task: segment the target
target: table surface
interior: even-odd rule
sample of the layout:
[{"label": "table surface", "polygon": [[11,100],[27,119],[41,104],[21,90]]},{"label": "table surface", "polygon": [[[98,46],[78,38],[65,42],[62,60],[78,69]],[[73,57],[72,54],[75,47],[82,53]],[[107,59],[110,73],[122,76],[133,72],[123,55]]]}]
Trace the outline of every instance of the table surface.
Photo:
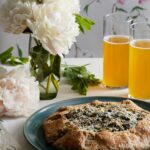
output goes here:
[{"label": "table surface", "polygon": [[[20,118],[4,118],[3,124],[4,126],[7,130],[18,142],[21,145],[22,149],[23,150],[34,150],[34,149],[26,140],[23,134],[23,128],[24,124],[27,119],[28,118],[22,117]],[[102,61],[104,61],[100,58],[67,58],[64,60],[63,61],[64,64],[65,62],[70,65],[78,65],[91,64],[87,66],[87,69],[94,74],[99,78],[102,79]],[[81,97],[81,95],[80,95],[74,91],[71,90],[71,86],[65,83],[67,82],[62,78],[61,77],[60,87],[58,95],[55,99],[46,101],[40,101],[40,104],[39,109],[47,105],[54,103],[58,101],[65,100],[72,98]],[[93,87],[89,87],[88,91],[87,96],[120,96],[127,97],[128,95],[128,89],[110,89],[106,88],[101,85]]]}]

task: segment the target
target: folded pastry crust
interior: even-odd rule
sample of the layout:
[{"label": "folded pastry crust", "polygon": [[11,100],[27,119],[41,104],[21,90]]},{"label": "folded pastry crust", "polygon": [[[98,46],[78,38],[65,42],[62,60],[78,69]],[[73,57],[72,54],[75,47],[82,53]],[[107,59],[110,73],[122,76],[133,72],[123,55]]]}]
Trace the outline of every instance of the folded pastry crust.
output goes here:
[{"label": "folded pastry crust", "polygon": [[60,108],[57,112],[50,116],[44,121],[43,126],[46,142],[53,146],[54,148],[62,150],[150,150],[150,113],[144,110],[131,101],[129,100],[125,100],[121,102],[104,102],[96,100],[90,103]]}]

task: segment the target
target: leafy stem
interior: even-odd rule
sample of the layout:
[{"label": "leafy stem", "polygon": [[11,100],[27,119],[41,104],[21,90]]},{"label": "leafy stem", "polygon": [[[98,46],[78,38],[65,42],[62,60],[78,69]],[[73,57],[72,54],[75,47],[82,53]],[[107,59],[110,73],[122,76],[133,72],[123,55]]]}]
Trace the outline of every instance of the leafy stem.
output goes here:
[{"label": "leafy stem", "polygon": [[43,83],[39,83],[40,87],[42,87],[46,92],[46,88],[41,84]]},{"label": "leafy stem", "polygon": [[54,73],[52,76],[52,81],[54,86],[56,90],[56,92],[58,92],[59,86],[58,82],[55,78]]},{"label": "leafy stem", "polygon": [[86,68],[87,65],[79,66],[71,66],[65,65],[64,72],[64,78],[65,76],[71,85],[72,85],[72,89],[77,91],[78,92],[83,95],[86,95],[87,93],[88,88],[89,86],[93,86],[97,85],[101,83],[101,81],[95,77],[95,75],[90,73]]},{"label": "leafy stem", "polygon": [[33,35],[29,34],[29,45],[28,50],[30,55],[30,51],[32,43],[32,36]]},{"label": "leafy stem", "polygon": [[[31,62],[31,72],[32,74],[36,79],[38,81],[41,88],[40,89],[40,98],[43,99],[48,99],[53,97],[54,98],[57,94],[59,86],[60,72],[60,68],[61,60],[60,56],[56,55],[54,55],[50,54],[47,50],[44,49],[42,45],[39,41],[34,39],[35,42],[34,43],[35,45],[30,48],[30,53],[31,59],[30,64]],[[52,89],[53,86],[53,91]]]},{"label": "leafy stem", "polygon": [[4,51],[5,52],[0,53],[0,63],[13,66],[26,64],[28,62],[28,58],[23,57],[23,52],[19,46],[17,45],[18,52],[18,56],[15,56],[11,53],[13,53],[14,47],[11,47]]},{"label": "leafy stem", "polygon": [[48,77],[46,90],[46,94],[48,94],[50,89],[50,85],[52,76],[51,73]]},{"label": "leafy stem", "polygon": [[75,14],[76,18],[76,22],[78,23],[80,30],[82,33],[85,33],[86,30],[91,30],[92,25],[96,24],[93,22],[95,21],[89,20],[91,19],[85,18],[83,17],[78,14]]}]

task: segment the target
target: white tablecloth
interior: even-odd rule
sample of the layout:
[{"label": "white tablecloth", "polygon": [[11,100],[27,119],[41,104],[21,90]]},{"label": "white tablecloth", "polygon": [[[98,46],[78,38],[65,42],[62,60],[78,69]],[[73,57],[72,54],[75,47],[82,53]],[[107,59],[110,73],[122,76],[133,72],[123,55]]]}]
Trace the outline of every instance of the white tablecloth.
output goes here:
[{"label": "white tablecloth", "polygon": [[[27,118],[4,118],[3,120],[3,124],[4,126],[11,135],[18,141],[22,148],[22,150],[34,150],[34,149],[26,140],[23,134],[23,127],[25,122]],[[97,77],[102,79],[102,59],[100,58],[84,58],[86,59],[80,58],[68,58],[63,61],[67,63],[68,64],[73,65],[92,64],[88,66],[87,65],[88,70],[97,76]],[[39,107],[41,108],[52,103],[63,100],[68,100],[66,99],[77,97],[81,97],[81,95],[80,95],[74,91],[71,90],[71,86],[65,83],[65,81],[62,77],[60,85],[60,89],[57,97],[53,100],[44,101],[40,101],[40,105]],[[100,85],[101,86],[91,87],[90,87],[88,91],[87,96],[127,96],[128,94],[128,89],[107,89],[103,87]]]}]

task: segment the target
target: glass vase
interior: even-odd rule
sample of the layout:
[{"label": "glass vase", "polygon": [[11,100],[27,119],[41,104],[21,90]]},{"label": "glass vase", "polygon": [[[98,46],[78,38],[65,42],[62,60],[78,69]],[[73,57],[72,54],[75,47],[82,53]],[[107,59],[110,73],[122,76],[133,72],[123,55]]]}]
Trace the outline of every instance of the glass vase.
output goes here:
[{"label": "glass vase", "polygon": [[43,100],[48,100],[52,99],[56,97],[59,89],[60,74],[61,64],[61,59],[59,55],[54,55],[50,54],[47,50],[45,50],[40,42],[31,36],[30,35],[29,44],[29,51],[30,59],[31,73],[36,79],[39,83],[40,95],[40,99]]}]

